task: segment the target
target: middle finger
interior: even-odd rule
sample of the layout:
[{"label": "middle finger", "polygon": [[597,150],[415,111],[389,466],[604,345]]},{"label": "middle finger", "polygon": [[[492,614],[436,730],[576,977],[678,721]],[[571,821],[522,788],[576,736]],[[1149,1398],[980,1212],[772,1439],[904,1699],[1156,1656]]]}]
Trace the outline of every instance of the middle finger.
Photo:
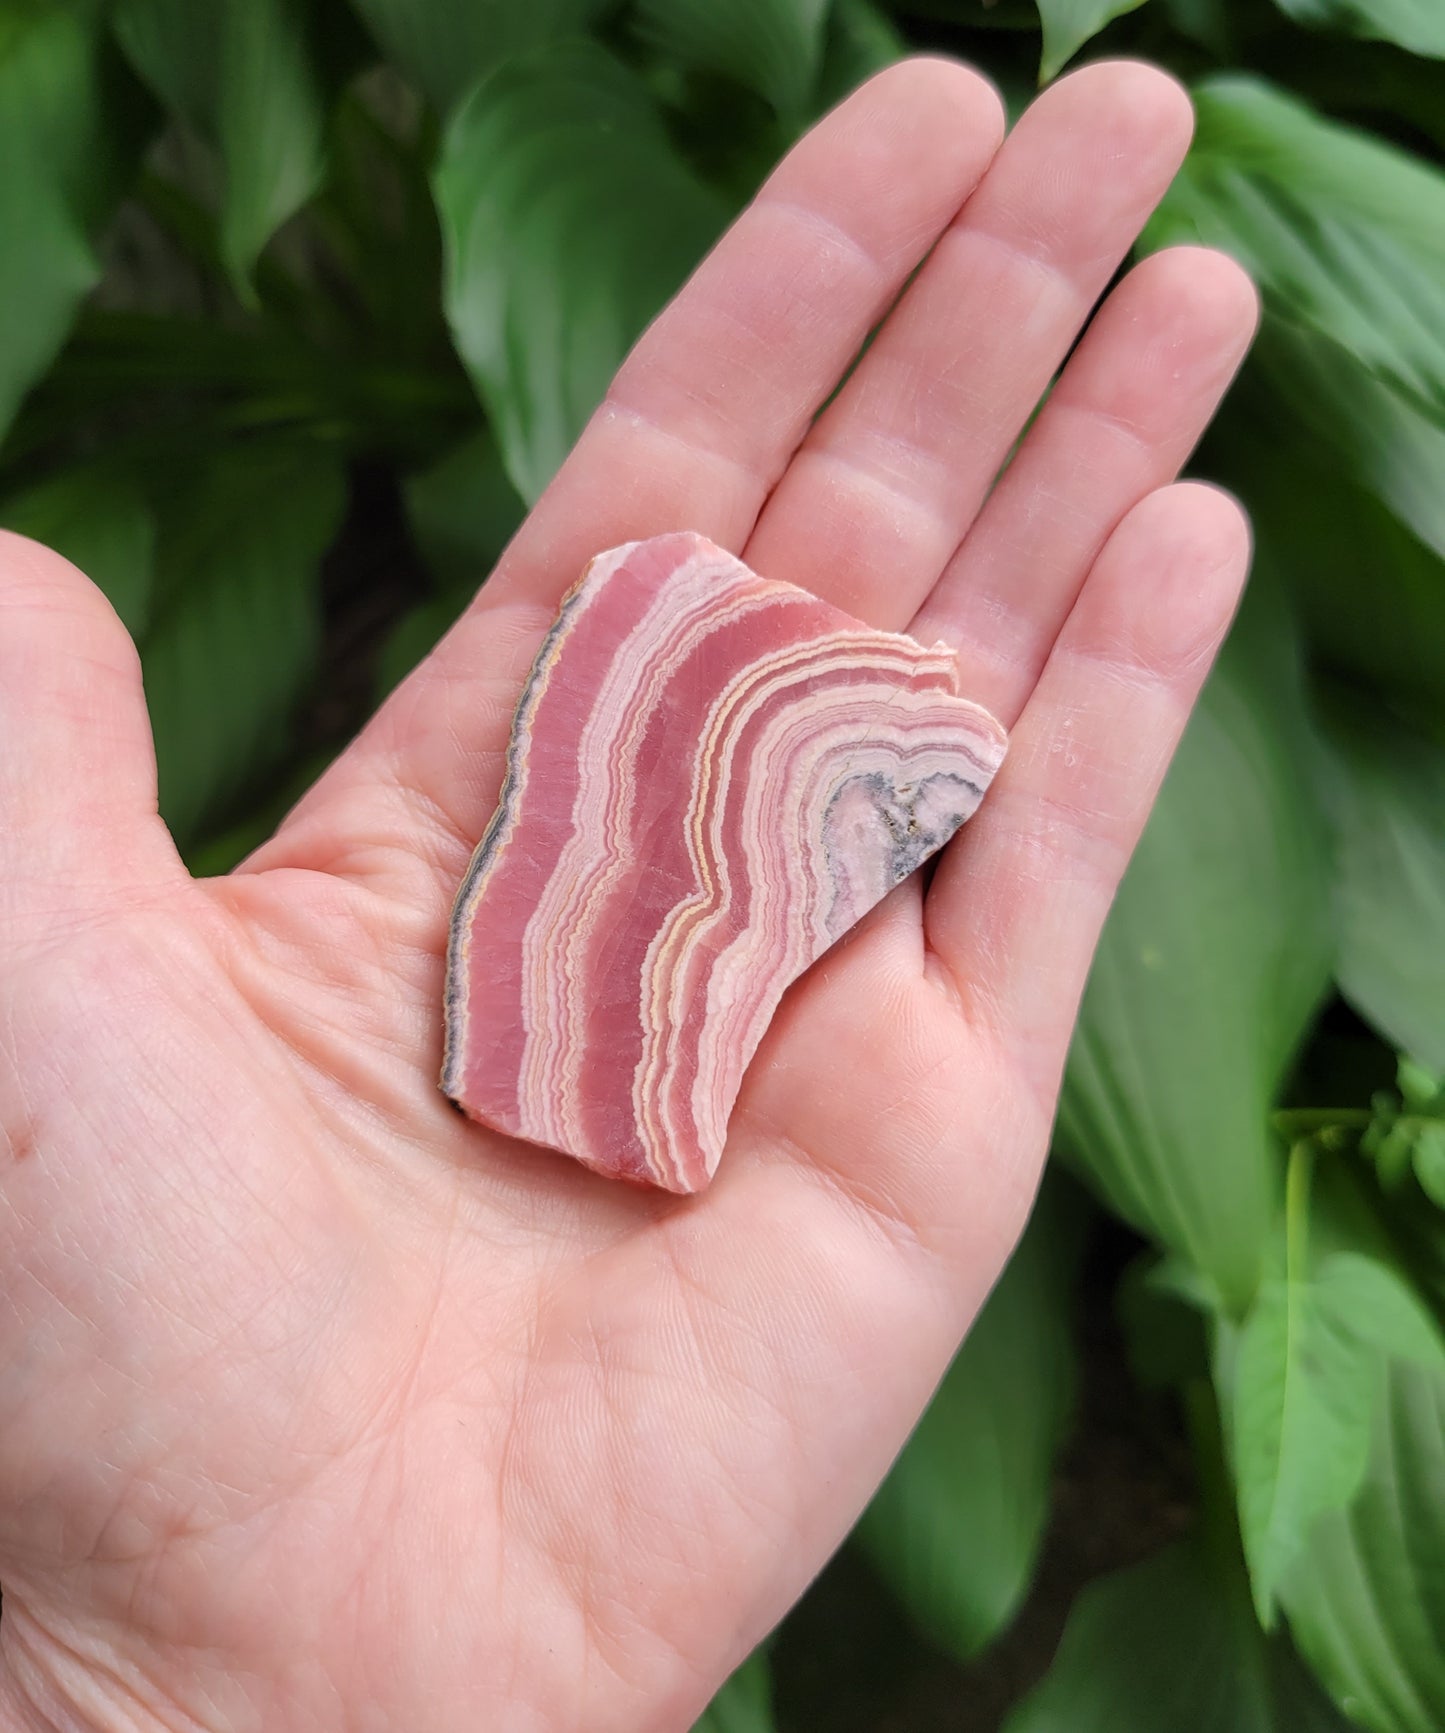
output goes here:
[{"label": "middle finger", "polygon": [[845,387],[814,426],[769,501],[742,556],[758,571],[799,584],[877,626],[901,629],[911,620],[963,537],[1014,441],[1106,284],[1176,171],[1188,146],[1192,118],[1187,96],[1166,74],[1137,63],[1108,63],[1088,68],[1051,87],[1022,117],[956,221],[948,228]]}]

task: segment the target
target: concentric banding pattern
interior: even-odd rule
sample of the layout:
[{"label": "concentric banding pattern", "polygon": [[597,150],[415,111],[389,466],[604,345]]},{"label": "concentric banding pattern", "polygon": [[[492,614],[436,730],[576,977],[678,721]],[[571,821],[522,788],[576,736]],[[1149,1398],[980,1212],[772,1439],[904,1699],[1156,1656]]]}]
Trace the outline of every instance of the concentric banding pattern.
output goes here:
[{"label": "concentric banding pattern", "polygon": [[568,598],[534,665],[515,718],[503,798],[457,896],[448,955],[446,1093],[471,1116],[497,1129],[557,1148],[604,1172],[687,1192],[701,1188],[716,1166],[744,1072],[786,987],[891,888],[950,838],[976,807],[1003,755],[1005,732],[987,712],[959,696],[953,653],[869,628],[796,587],[764,579],[698,535],[676,533],[600,555]]}]

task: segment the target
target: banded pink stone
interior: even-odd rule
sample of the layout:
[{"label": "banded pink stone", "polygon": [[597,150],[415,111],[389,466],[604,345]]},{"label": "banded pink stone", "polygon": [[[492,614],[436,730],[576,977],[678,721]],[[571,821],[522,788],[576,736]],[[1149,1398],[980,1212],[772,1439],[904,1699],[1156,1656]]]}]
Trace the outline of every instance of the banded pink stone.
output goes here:
[{"label": "banded pink stone", "polygon": [[990,713],[960,696],[953,652],[873,629],[793,585],[765,579],[697,534],[673,533],[599,555],[567,598],[533,665],[514,719],[502,799],[457,894],[449,945],[443,1090],[472,1119],[563,1152],[604,1173],[688,1193],[704,1187],[716,1167],[744,1073],[787,986],[971,816],[1003,756],[1006,734]]}]

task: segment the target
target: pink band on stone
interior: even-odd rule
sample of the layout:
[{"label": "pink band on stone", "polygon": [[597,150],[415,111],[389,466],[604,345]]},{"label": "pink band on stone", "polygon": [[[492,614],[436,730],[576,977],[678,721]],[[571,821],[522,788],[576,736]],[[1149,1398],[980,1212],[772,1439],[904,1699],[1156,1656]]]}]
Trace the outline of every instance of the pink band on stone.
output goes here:
[{"label": "pink band on stone", "polygon": [[792,585],[765,579],[697,534],[677,532],[600,554],[568,596],[534,663],[515,715],[502,799],[457,894],[448,955],[444,1092],[471,1117],[498,1130],[557,1149],[604,1173],[685,1193],[702,1189],[717,1166],[743,1075],[787,986],[891,889],[945,843],[976,808],[1005,752],[1006,732],[987,711],[959,696],[953,652],[873,629]]}]

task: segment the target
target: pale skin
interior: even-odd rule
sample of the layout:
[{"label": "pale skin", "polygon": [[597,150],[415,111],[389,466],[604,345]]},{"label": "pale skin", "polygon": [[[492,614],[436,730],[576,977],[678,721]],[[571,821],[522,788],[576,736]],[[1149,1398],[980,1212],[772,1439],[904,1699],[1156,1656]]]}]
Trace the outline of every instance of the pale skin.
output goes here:
[{"label": "pale skin", "polygon": [[[1128,63],[1090,67],[1046,91],[1008,137],[991,87],[961,65],[917,60],[880,75],[801,142],[623,367],[609,398],[464,619],[254,857],[227,879],[192,882],[157,815],[153,753],[134,648],[98,591],[56,555],[8,536],[0,559],[0,1729],[679,1733],[838,1545],[900,1446],[1021,1232],[1044,1159],[1064,1055],[1099,926],[1244,581],[1248,529],[1229,497],[1174,479],[1249,343],[1255,297],[1230,261],[1197,249],[1155,255],[1129,273],[1099,311],[999,486],[993,478],[1188,145],[1189,103],[1163,74]],[[748,1075],[713,1188],[684,1200],[621,1187],[460,1120],[437,1093],[443,948],[451,895],[496,798],[513,699],[560,594],[599,548],[686,526],[877,624],[957,645],[966,688],[1014,730],[997,785],[926,886],[912,879],[791,991]],[[813,417],[923,256],[929,258],[836,403]]]}]

